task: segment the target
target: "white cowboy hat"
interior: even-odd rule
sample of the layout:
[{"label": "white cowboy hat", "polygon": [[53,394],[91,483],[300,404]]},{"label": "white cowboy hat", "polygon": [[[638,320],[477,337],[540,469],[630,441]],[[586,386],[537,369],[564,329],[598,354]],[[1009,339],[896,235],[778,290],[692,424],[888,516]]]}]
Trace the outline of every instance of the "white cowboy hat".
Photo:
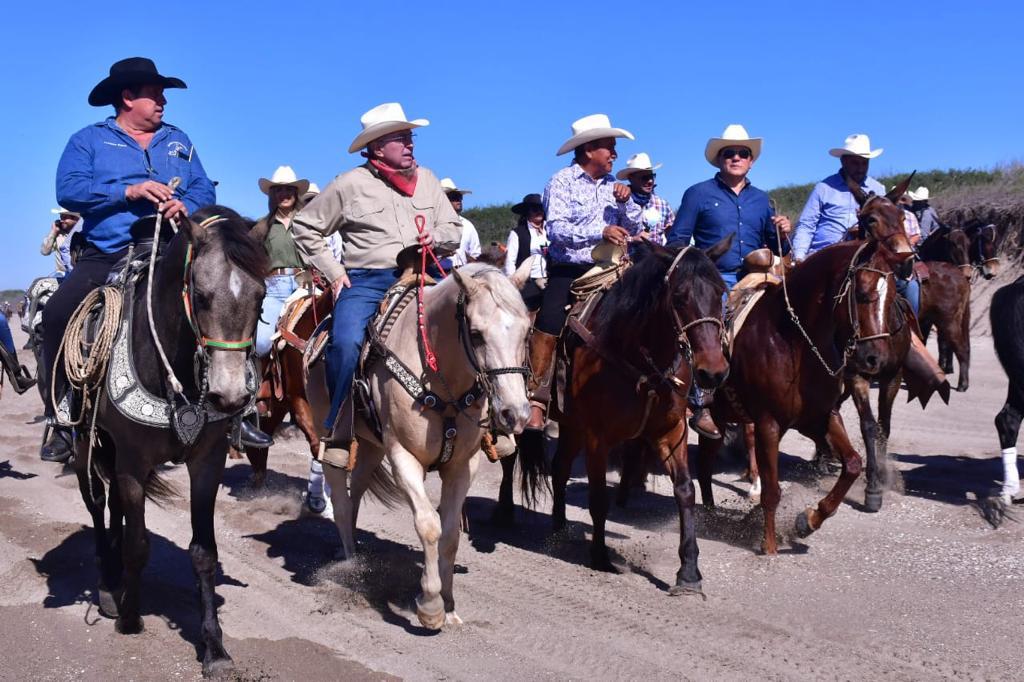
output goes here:
[{"label": "white cowboy hat", "polygon": [[310,182],[307,189],[306,194],[317,194],[321,193],[319,186],[314,182]]},{"label": "white cowboy hat", "polygon": [[847,155],[854,155],[869,159],[875,158],[882,154],[885,149],[881,148],[872,150],[871,148],[869,136],[865,134],[854,134],[847,137],[844,142],[844,146],[840,148],[833,148],[829,150],[829,154],[835,157],[841,157]]},{"label": "white cowboy hat", "polygon": [[916,190],[907,192],[908,196],[914,201],[930,201],[930,193],[928,188],[924,186],[919,186]]},{"label": "white cowboy hat", "polygon": [[80,219],[81,215],[80,213],[68,210],[62,207],[59,207],[51,209],[51,213],[62,217],[66,215],[75,217]]},{"label": "white cowboy hat", "polygon": [[365,147],[371,142],[393,132],[408,130],[429,125],[429,121],[425,119],[408,120],[402,107],[399,103],[385,103],[372,108],[361,116],[360,121],[363,129],[355,138],[348,149],[349,153],[353,153]]},{"label": "white cowboy hat", "polygon": [[623,129],[612,127],[608,116],[604,114],[593,114],[579,119],[571,125],[572,135],[557,151],[556,156],[564,154],[587,142],[605,138],[626,138],[632,140],[636,139],[633,134]]},{"label": "white cowboy hat", "polygon": [[752,162],[756,160],[760,155],[762,144],[762,138],[751,138],[744,127],[739,124],[730,124],[725,129],[720,137],[708,139],[705,149],[705,158],[712,165],[718,168],[718,156],[721,150],[727,147],[736,146],[746,147],[750,149]]},{"label": "white cowboy hat", "polygon": [[270,179],[260,178],[258,182],[260,190],[265,194],[269,194],[270,189],[275,186],[290,186],[295,187],[299,196],[306,193],[310,184],[308,180],[304,179],[298,179],[293,169],[289,166],[279,166],[274,172]]},{"label": "white cowboy hat", "polygon": [[446,194],[456,192],[464,195],[472,193],[471,190],[459,188],[451,178],[447,177],[440,180],[440,184],[443,190]]},{"label": "white cowboy hat", "polygon": [[652,165],[651,159],[647,153],[639,152],[628,159],[626,167],[616,174],[616,178],[620,180],[625,180],[630,174],[641,171],[652,171],[656,170],[662,166],[662,164]]}]

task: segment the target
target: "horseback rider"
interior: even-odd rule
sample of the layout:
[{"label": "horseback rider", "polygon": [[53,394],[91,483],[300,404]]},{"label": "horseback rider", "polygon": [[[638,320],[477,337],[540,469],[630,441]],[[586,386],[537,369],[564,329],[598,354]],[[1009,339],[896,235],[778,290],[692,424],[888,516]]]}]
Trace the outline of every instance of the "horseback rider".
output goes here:
[{"label": "horseback rider", "polygon": [[569,166],[556,172],[547,183],[543,197],[548,233],[551,243],[548,253],[548,282],[529,342],[533,377],[531,381],[531,415],[526,429],[537,430],[544,428],[547,405],[550,399],[550,378],[557,339],[566,320],[572,282],[593,267],[592,249],[604,239],[621,248],[643,229],[642,207],[634,199],[627,185],[616,182],[611,172],[616,157],[616,138],[636,139],[629,131],[612,127],[607,114],[592,114],[572,123],[572,136],[557,150],[557,156],[573,151],[573,160]]},{"label": "horseback rider", "polygon": [[451,178],[444,178],[440,181],[442,187],[454,210],[458,214],[462,229],[462,234],[459,248],[448,258],[440,261],[446,270],[456,267],[460,267],[478,259],[481,254],[481,246],[478,232],[472,222],[463,215],[463,203],[465,195],[472,193],[469,189],[459,188]]},{"label": "horseback rider", "polygon": [[61,208],[51,209],[58,217],[51,225],[48,233],[42,243],[40,250],[41,255],[45,256],[54,255],[55,265],[54,276],[61,281],[73,268],[71,253],[72,234],[79,226],[81,217],[78,213]]},{"label": "horseback rider", "polygon": [[[74,311],[89,292],[106,281],[114,265],[126,255],[131,238],[129,228],[138,219],[154,212],[154,206],[167,219],[181,218],[215,201],[215,191],[188,136],[175,126],[163,122],[165,88],[187,88],[181,79],[160,75],[151,59],[134,56],[111,65],[108,76],[95,86],[87,99],[92,106],[114,106],[114,115],[74,133],[69,140],[57,167],[56,190],[58,204],[82,215],[84,246],[74,268],[48,302],[43,313],[43,356],[48,375],[52,371],[64,331]],[[71,429],[57,425],[41,450],[42,460],[65,463],[72,455]],[[53,419],[52,399],[45,404],[46,417]],[[180,186],[173,190],[168,184],[173,177],[181,178]]]},{"label": "horseback rider", "polygon": [[[396,256],[405,248],[418,244],[427,248],[437,243],[453,250],[460,244],[461,222],[434,173],[416,163],[412,130],[429,125],[427,119],[408,120],[400,103],[386,103],[369,110],[360,119],[363,130],[353,139],[348,153],[361,152],[367,162],[336,177],[315,199],[301,209],[292,221],[292,232],[299,251],[306,263],[323,273],[331,283],[335,304],[326,356],[327,375],[331,404],[324,428],[333,435],[328,438],[322,461],[343,468],[348,466],[349,444],[343,436],[333,436],[343,402],[348,398],[367,325],[388,289],[397,281]],[[330,249],[327,239],[333,232],[341,235],[343,246],[340,263]]]},{"label": "horseback rider", "polygon": [[518,216],[517,226],[507,236],[503,267],[505,274],[511,277],[518,267],[530,257],[535,256],[531,264],[530,276],[520,293],[532,316],[535,316],[541,305],[545,288],[547,284],[547,254],[550,244],[545,226],[544,206],[540,194],[532,193],[524,196],[521,202],[512,206],[510,210]]},{"label": "horseback rider", "polygon": [[[707,248],[735,232],[730,252],[715,263],[729,290],[737,284],[745,257],[752,251],[767,247],[780,256],[788,252],[788,244],[779,245],[776,230],[787,236],[792,228],[788,217],[775,215],[767,193],[752,185],[747,175],[761,152],[762,138],[751,138],[742,124],[727,125],[721,136],[710,138],[705,146],[705,159],[719,171],[714,177],[691,186],[684,194],[672,229],[668,235],[668,244],[679,247],[688,245],[692,239],[698,248]],[[695,382],[691,388],[690,401],[693,414],[689,425],[705,437],[720,438],[720,433],[711,417],[707,406],[715,393],[711,390],[699,389]]]},{"label": "horseback rider", "polygon": [[935,209],[930,206],[930,192],[928,188],[924,186],[919,186],[916,190],[907,192],[907,195],[911,201],[910,209],[914,214],[920,224],[921,239],[925,239],[935,230],[941,227],[942,224]]},{"label": "horseback rider", "polygon": [[648,240],[663,246],[666,242],[666,235],[673,225],[676,216],[669,203],[654,192],[656,171],[662,164],[653,165],[648,154],[641,152],[630,157],[625,168],[616,173],[616,179],[628,182],[634,201],[642,207],[643,228]]}]

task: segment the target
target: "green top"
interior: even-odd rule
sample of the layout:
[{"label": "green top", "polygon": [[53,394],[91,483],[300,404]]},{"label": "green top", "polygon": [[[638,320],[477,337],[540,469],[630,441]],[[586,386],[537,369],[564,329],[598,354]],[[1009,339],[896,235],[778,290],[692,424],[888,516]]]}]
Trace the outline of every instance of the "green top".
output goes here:
[{"label": "green top", "polygon": [[264,241],[264,247],[269,257],[271,269],[286,268],[304,268],[303,264],[290,231],[280,221],[275,218]]}]

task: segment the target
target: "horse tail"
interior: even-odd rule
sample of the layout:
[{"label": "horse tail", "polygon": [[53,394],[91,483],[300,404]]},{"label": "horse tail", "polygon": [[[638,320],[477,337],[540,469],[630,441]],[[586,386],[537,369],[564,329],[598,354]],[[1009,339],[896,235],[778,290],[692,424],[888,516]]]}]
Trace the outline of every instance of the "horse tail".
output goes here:
[{"label": "horse tail", "polygon": [[403,505],[406,501],[406,497],[396,479],[396,474],[387,458],[384,458],[371,474],[371,479],[366,492],[390,509],[394,509]]},{"label": "horse tail", "polygon": [[996,291],[991,300],[989,314],[994,347],[999,360],[1011,382],[1024,379],[1024,348],[1021,341],[1024,337],[1024,282],[1020,279],[1015,282]]},{"label": "horse tail", "polygon": [[527,508],[534,508],[538,500],[538,492],[550,493],[550,470],[547,459],[543,430],[526,430],[518,437],[518,458],[520,473],[520,487],[523,503]]},{"label": "horse tail", "polygon": [[180,493],[175,485],[168,479],[163,477],[154,469],[148,476],[144,485],[144,493],[146,498],[161,506],[173,499],[179,497]]}]

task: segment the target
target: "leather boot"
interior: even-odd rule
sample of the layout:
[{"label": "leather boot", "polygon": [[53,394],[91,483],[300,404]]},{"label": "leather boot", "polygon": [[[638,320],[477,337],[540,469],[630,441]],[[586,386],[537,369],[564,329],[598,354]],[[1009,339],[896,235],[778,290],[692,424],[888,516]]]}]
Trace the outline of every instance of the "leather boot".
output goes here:
[{"label": "leather boot", "polygon": [[240,441],[243,446],[249,448],[268,448],[274,444],[273,438],[260,430],[247,419],[242,419],[240,425]]},{"label": "leather boot", "polygon": [[59,463],[65,463],[70,459],[74,452],[72,440],[72,434],[70,429],[66,427],[54,426],[51,431],[51,435],[49,439],[42,447],[40,453],[40,457],[43,461]]},{"label": "leather boot", "polygon": [[529,347],[529,359],[532,374],[529,383],[531,406],[531,413],[525,429],[539,430],[544,428],[547,407],[551,394],[551,384],[554,362],[553,362],[557,341],[557,336],[534,330],[530,336]]},{"label": "leather boot", "polygon": [[0,343],[0,361],[2,361],[3,369],[7,376],[14,391],[21,395],[36,384],[36,379],[32,377],[27,368],[19,362],[16,353],[12,353]]},{"label": "leather boot", "polygon": [[938,392],[943,401],[948,404],[950,387],[945,375],[918,335],[911,331],[911,345],[904,363],[904,379],[907,385],[910,400],[916,397],[925,406],[934,392]]},{"label": "leather boot", "polygon": [[721,433],[711,416],[710,411],[707,406],[713,401],[714,391],[710,389],[705,389],[694,386],[690,394],[690,407],[692,414],[689,420],[689,426],[703,436],[714,440],[721,439]]}]

